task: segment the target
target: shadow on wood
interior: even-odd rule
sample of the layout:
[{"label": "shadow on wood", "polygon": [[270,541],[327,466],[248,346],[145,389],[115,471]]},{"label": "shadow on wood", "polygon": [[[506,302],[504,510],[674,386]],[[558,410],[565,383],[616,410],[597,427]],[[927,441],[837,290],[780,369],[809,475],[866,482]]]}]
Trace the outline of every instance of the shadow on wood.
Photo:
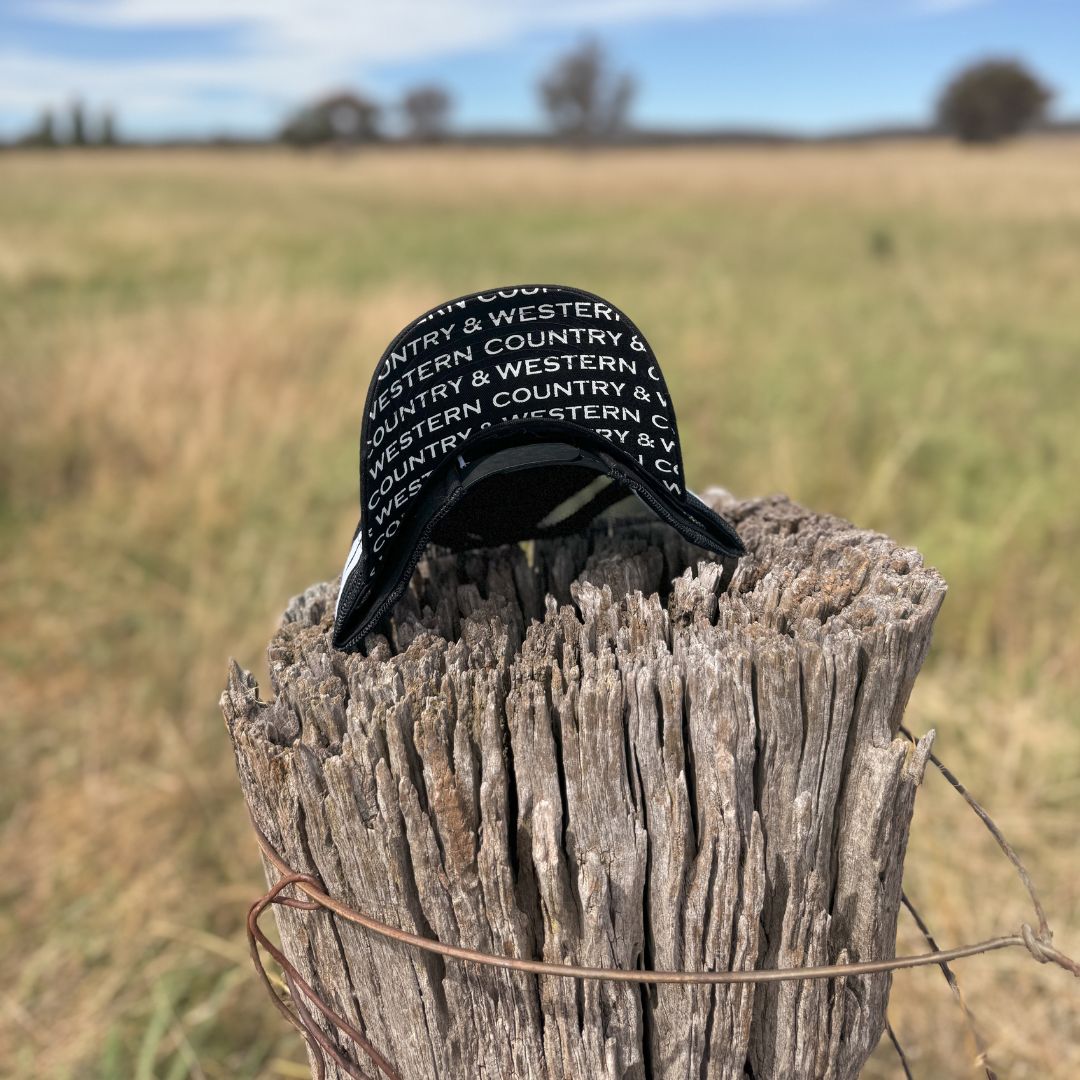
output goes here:
[{"label": "shadow on wood", "polygon": [[[248,807],[270,842],[295,870],[319,876],[333,896],[387,923],[484,952],[598,966],[706,969],[802,966],[893,957],[907,829],[932,738],[913,746],[896,734],[946,587],[915,551],[778,498],[737,503],[718,490],[708,500],[736,523],[750,551],[732,575],[663,525],[653,523],[536,545],[531,558],[519,547],[427,558],[395,612],[389,638],[369,637],[367,655],[343,655],[329,646],[336,584],[317,585],[292,602],[269,649],[273,703],[260,703],[253,678],[234,667],[222,702]],[[405,1080],[646,1078],[854,1077],[882,1034],[891,976],[710,987],[643,987],[511,973],[416,953],[323,913],[276,909],[284,950],[309,982],[393,1062]]]}]

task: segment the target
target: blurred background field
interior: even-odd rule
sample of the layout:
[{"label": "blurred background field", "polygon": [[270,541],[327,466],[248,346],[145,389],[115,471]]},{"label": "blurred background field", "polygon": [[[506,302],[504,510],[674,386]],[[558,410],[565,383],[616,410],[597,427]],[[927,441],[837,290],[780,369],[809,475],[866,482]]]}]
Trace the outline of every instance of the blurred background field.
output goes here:
[{"label": "blurred background field", "polygon": [[[217,702],[230,654],[266,682],[262,648],[289,596],[337,572],[355,525],[357,434],[368,375],[387,340],[424,308],[474,288],[527,281],[568,282],[603,294],[632,314],[661,356],[679,414],[690,485],[720,484],[743,496],[779,491],[917,546],[951,584],[931,656],[907,716],[912,730],[938,729],[938,751],[993,813],[1031,867],[1066,951],[1080,952],[1080,882],[1074,853],[1080,785],[1080,430],[1080,140],[1058,135],[975,151],[934,140],[775,148],[476,149],[403,147],[304,155],[281,150],[9,152],[0,157],[0,693],[4,706],[0,802],[0,1074],[18,1077],[306,1077],[302,1048],[254,983],[241,924],[262,880]],[[905,884],[943,946],[1011,930],[1028,915],[1020,885],[971,815],[933,774],[920,794]],[[956,965],[1001,1077],[1068,1077],[1080,1074],[1080,1012],[1075,988],[1063,973],[1010,951]],[[919,1077],[981,1075],[940,971],[898,974],[889,1015]],[[873,1057],[869,1077],[902,1075],[887,1043]],[[904,915],[899,950],[922,947]]]}]

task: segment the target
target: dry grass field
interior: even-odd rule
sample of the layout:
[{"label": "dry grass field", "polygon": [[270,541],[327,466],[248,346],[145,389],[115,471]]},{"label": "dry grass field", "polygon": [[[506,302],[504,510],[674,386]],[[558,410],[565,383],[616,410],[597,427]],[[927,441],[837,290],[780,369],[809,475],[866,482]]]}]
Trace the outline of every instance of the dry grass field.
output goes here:
[{"label": "dry grass field", "polygon": [[[356,436],[370,367],[397,328],[429,305],[474,288],[520,281],[565,281],[605,294],[632,314],[659,352],[679,412],[690,481],[750,495],[779,490],[919,547],[951,583],[934,647],[907,716],[913,730],[938,729],[938,750],[992,811],[1032,867],[1065,950],[1080,954],[1080,705],[1080,143],[1059,139],[979,153],[934,144],[756,150],[379,152],[346,157],[276,153],[137,152],[0,155],[0,692],[4,733],[0,789],[0,1076],[129,1079],[307,1077],[302,1048],[252,979],[241,923],[262,879],[216,703],[230,654],[264,678],[263,646],[289,595],[338,572],[355,520]],[[935,775],[921,791],[905,883],[943,945],[1010,931],[1028,916],[1020,886],[974,818]],[[1080,995],[1071,979],[1014,951],[960,962],[956,970],[1003,1079],[1080,1076]],[[890,1014],[918,1078],[982,1076],[940,971],[898,974]],[[902,1076],[890,1047],[881,1046],[866,1074]],[[899,949],[922,945],[904,916]]]}]

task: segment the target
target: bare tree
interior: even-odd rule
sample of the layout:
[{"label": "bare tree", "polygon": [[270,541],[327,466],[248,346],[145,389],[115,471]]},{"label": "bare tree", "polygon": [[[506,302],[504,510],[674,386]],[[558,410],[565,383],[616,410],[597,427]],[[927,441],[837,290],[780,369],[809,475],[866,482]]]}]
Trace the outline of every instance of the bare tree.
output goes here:
[{"label": "bare tree", "polygon": [[70,105],[70,143],[75,146],[85,146],[88,142],[84,107],[81,100],[75,98]]},{"label": "bare tree", "polygon": [[109,108],[105,108],[101,113],[99,133],[100,143],[105,146],[113,146],[118,145],[119,141],[117,134],[115,116],[113,110]]},{"label": "bare tree", "polygon": [[1052,95],[1051,91],[1018,61],[990,59],[973,65],[960,72],[946,87],[939,101],[937,110],[939,125],[964,142],[975,143],[995,142],[1017,134],[1042,118]]},{"label": "bare tree", "polygon": [[414,88],[405,94],[402,105],[410,137],[422,141],[435,141],[445,137],[452,105],[452,98],[446,90],[436,85],[422,85]]},{"label": "bare tree", "polygon": [[602,50],[596,42],[588,41],[559,58],[539,85],[541,100],[556,133],[562,137],[584,142],[608,138],[625,128],[629,109],[636,87],[633,79],[628,73],[616,74],[611,71]]}]

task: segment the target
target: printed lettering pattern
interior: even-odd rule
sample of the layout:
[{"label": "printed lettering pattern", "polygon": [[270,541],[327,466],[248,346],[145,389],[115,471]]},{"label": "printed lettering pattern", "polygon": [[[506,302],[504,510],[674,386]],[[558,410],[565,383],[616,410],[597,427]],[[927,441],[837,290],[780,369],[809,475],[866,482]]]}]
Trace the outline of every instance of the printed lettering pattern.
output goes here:
[{"label": "printed lettering pattern", "polygon": [[[666,386],[651,348],[625,315],[596,296],[565,287],[533,285],[475,294],[431,311],[404,330],[382,357],[369,392],[362,434],[361,491],[367,576],[371,578],[410,505],[433,470],[478,434],[503,422],[536,418],[560,421],[591,431],[636,461],[677,497],[684,493],[680,448]],[[360,536],[349,561],[353,566],[360,556]]]}]

